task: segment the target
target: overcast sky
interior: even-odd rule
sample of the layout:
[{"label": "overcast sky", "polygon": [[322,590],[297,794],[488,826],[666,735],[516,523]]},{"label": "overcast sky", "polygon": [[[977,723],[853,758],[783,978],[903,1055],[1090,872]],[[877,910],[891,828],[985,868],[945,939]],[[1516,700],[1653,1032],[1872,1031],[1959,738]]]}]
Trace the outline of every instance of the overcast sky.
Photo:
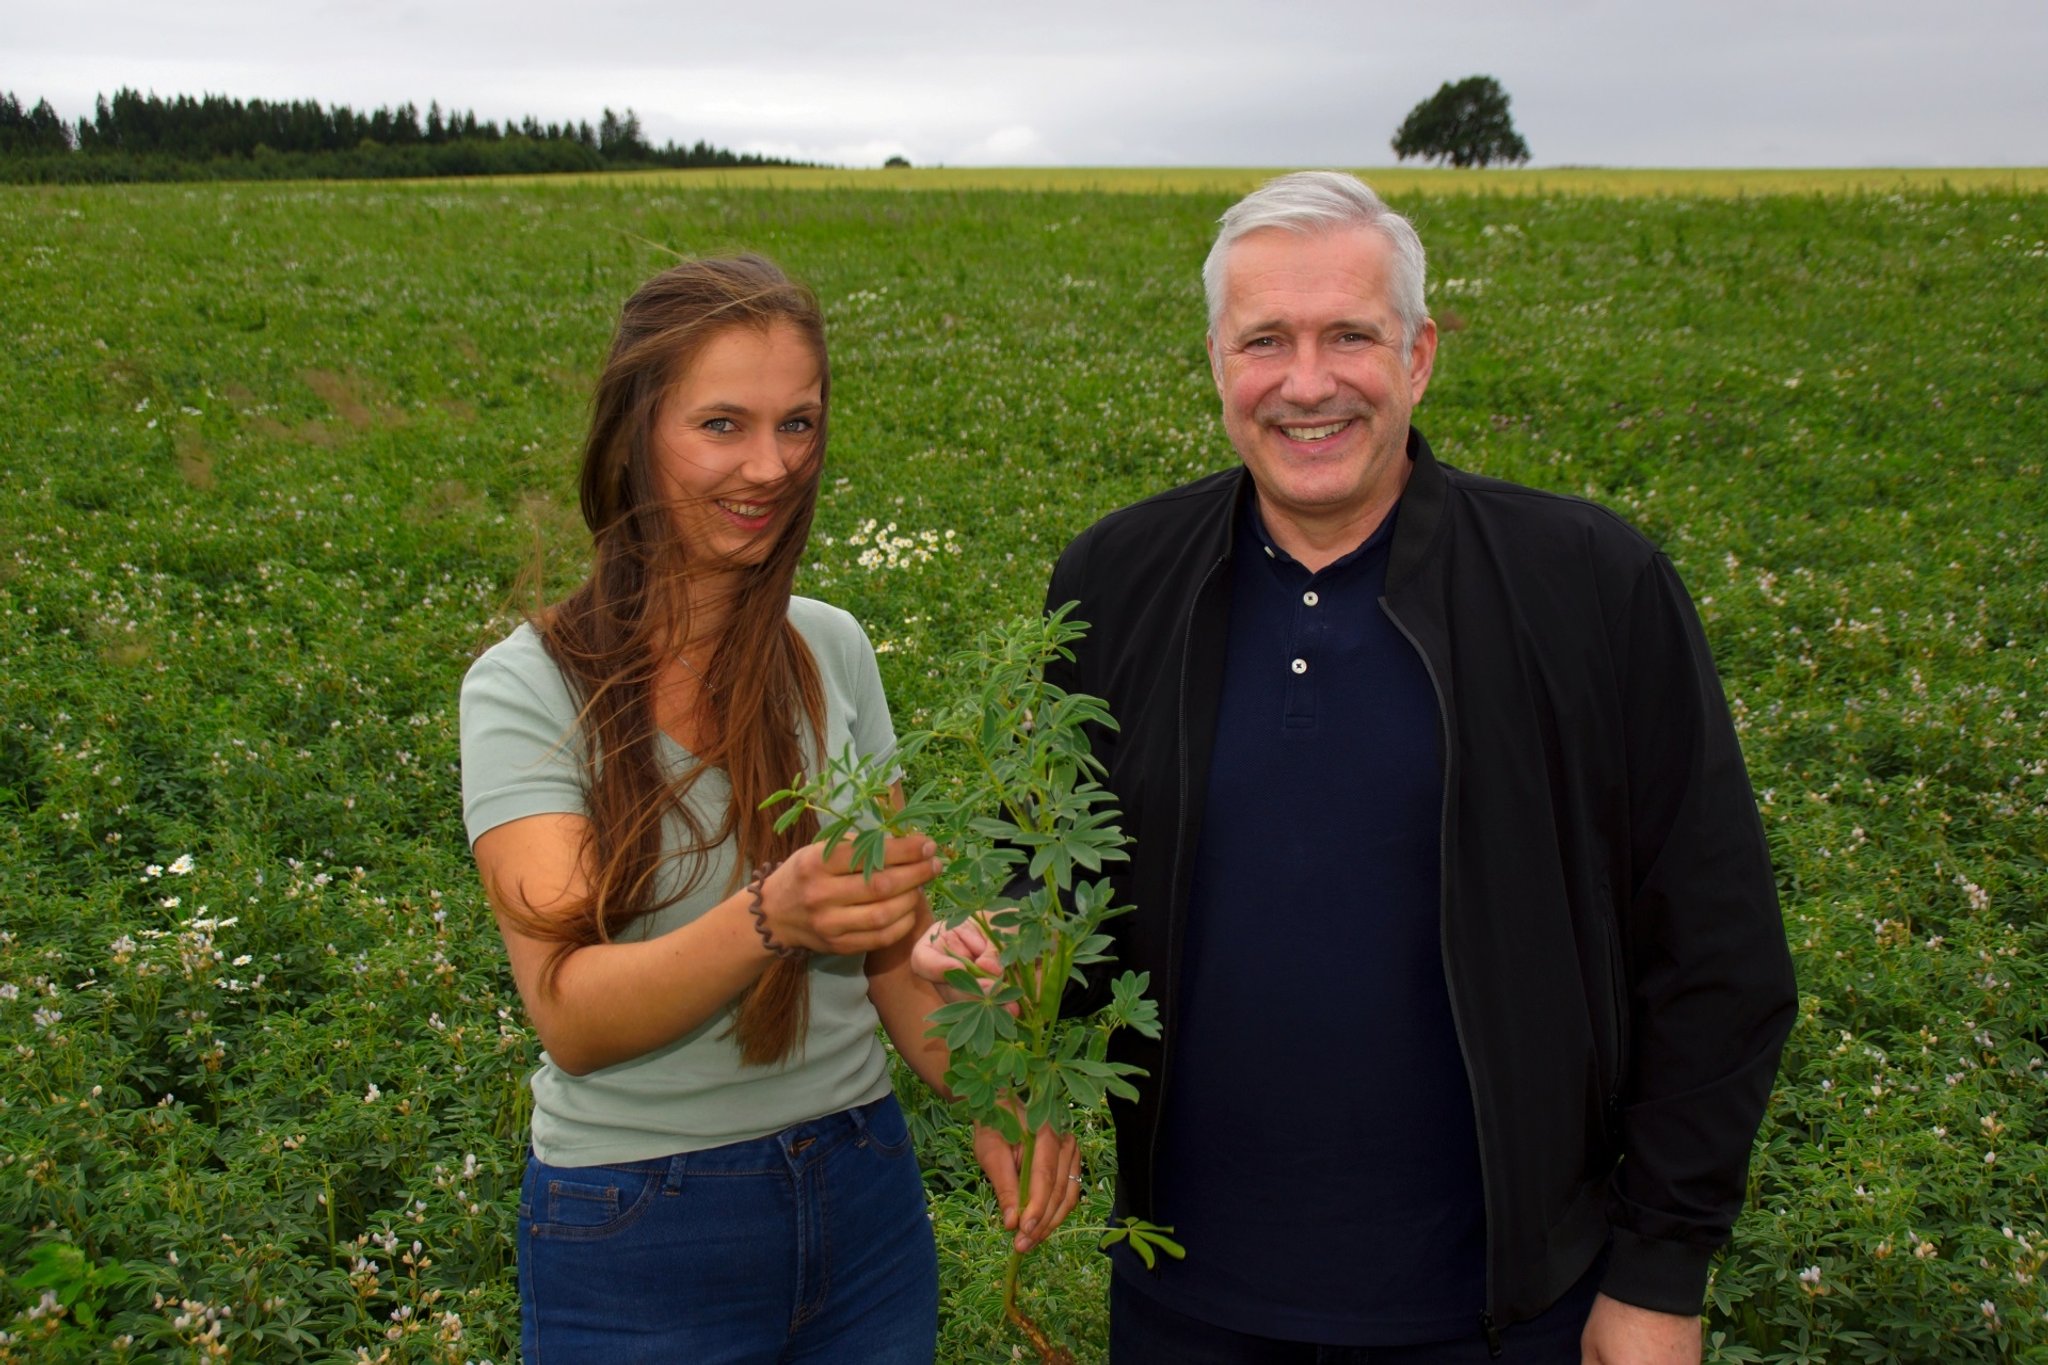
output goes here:
[{"label": "overcast sky", "polygon": [[596,0],[97,0],[91,6],[0,0],[0,88],[75,118],[117,88],[374,105],[433,101],[489,119],[598,120],[604,108],[636,110],[651,141],[696,142],[846,165],[875,165],[891,154],[949,165],[1366,166],[1393,164],[1389,138],[1407,110],[1445,81],[1483,72],[1501,80],[1537,166],[1999,166],[2048,164],[2048,3],[2038,0],[1410,0],[1020,0],[993,5],[834,0]]}]

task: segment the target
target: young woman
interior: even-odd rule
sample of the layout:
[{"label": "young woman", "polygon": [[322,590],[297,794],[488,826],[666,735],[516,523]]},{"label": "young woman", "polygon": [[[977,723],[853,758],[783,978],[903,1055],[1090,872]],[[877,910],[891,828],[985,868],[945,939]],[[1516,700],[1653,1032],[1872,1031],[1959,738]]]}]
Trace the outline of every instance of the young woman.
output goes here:
[{"label": "young woman", "polygon": [[[842,610],[791,594],[823,466],[829,386],[822,318],[813,297],[759,256],[685,262],[653,278],[627,302],[597,389],[581,467],[581,506],[594,540],[590,579],[480,657],[461,691],[466,826],[524,1004],[543,1045],[518,1233],[523,1348],[530,1365],[619,1360],[931,1362],[938,1295],[933,1240],[905,1123],[891,1094],[877,1020],[908,1064],[938,1087],[947,1058],[924,1024],[939,997],[908,969],[910,949],[932,923],[921,889],[939,868],[933,843],[917,835],[888,840],[885,867],[870,878],[851,872],[846,849],[822,857],[810,820],[778,835],[761,801],[830,754],[886,755],[895,742],[874,656],[861,627]],[[1022,1246],[1047,1234],[1078,1200],[1078,1155],[1071,1139],[1039,1143],[1031,1207],[1016,1209],[1016,1154],[994,1132],[977,1131],[975,1147]]]}]

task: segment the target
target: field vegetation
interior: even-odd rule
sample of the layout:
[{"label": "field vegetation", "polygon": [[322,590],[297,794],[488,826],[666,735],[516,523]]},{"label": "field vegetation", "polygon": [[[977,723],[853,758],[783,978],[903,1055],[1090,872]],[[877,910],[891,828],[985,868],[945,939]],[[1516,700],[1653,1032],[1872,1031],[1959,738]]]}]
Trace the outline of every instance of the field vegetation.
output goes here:
[{"label": "field vegetation", "polygon": [[[1390,198],[1406,202],[1443,197],[1739,198],[1790,195],[1953,194],[1983,192],[2026,194],[2048,191],[2048,167],[1959,168],[1773,169],[1714,168],[1685,170],[1579,167],[1523,169],[1386,166],[1360,169],[1356,172]],[[1278,172],[1271,169],[1219,167],[1132,168],[1128,167],[916,167],[873,170],[818,167],[764,167],[630,172],[644,182],[686,190],[768,189],[1004,190],[1241,196]],[[589,183],[597,177],[574,175],[547,178],[554,183]]]},{"label": "field vegetation", "polygon": [[[572,468],[588,387],[619,300],[673,253],[758,247],[816,285],[833,328],[833,445],[803,589],[853,610],[874,638],[901,727],[925,723],[956,689],[943,663],[991,620],[1036,606],[1056,549],[1106,509],[1229,462],[1203,354],[1197,269],[1215,218],[1250,172],[1044,173],[901,173],[840,183],[825,172],[609,177],[593,182],[0,189],[0,1029],[0,1360],[507,1361],[517,1355],[511,1233],[534,1048],[465,851],[457,808],[456,683],[530,598],[529,569],[552,591],[579,571]],[[2036,172],[1902,174],[1778,195],[1669,178],[1620,196],[1551,172],[1408,172],[1381,177],[1428,241],[1444,350],[1419,422],[1448,462],[1606,502],[1667,546],[1702,605],[1771,837],[1803,1003],[1753,1165],[1753,1201],[1712,1281],[1710,1359],[1730,1361],[2048,1361],[2043,1045],[2048,1036],[2047,493],[2048,203]],[[960,1126],[904,1075],[942,1247],[944,1361],[1009,1360],[995,1320],[1003,1250]],[[1078,1234],[1036,1252],[1029,1310],[1087,1361],[1103,1351],[1103,1261]],[[1112,1153],[1090,1128],[1088,1224],[1106,1217]]]}]

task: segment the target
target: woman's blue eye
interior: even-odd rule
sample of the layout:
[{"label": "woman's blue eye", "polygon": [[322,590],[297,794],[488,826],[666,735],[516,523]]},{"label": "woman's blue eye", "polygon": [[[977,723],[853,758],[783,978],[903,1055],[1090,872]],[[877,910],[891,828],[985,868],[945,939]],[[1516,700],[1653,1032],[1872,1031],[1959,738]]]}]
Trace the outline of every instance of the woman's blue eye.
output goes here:
[{"label": "woman's blue eye", "polygon": [[796,433],[807,432],[813,428],[813,421],[807,417],[791,418],[781,425],[784,432]]},{"label": "woman's blue eye", "polygon": [[731,419],[723,417],[717,417],[708,420],[703,424],[706,430],[718,433],[725,433],[735,428]]}]

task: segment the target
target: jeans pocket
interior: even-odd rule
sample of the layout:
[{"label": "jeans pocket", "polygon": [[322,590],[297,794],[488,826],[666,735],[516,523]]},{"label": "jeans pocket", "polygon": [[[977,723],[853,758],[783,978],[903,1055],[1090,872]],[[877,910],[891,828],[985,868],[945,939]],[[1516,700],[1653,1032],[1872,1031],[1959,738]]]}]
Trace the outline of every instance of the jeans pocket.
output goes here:
[{"label": "jeans pocket", "polygon": [[904,1114],[893,1096],[886,1096],[867,1108],[866,1122],[861,1144],[886,1157],[902,1156],[911,1150],[912,1140]]},{"label": "jeans pocket", "polygon": [[559,1240],[593,1241],[614,1235],[635,1224],[661,1189],[665,1172],[606,1167],[562,1168],[538,1165],[523,1212],[532,1237]]}]

